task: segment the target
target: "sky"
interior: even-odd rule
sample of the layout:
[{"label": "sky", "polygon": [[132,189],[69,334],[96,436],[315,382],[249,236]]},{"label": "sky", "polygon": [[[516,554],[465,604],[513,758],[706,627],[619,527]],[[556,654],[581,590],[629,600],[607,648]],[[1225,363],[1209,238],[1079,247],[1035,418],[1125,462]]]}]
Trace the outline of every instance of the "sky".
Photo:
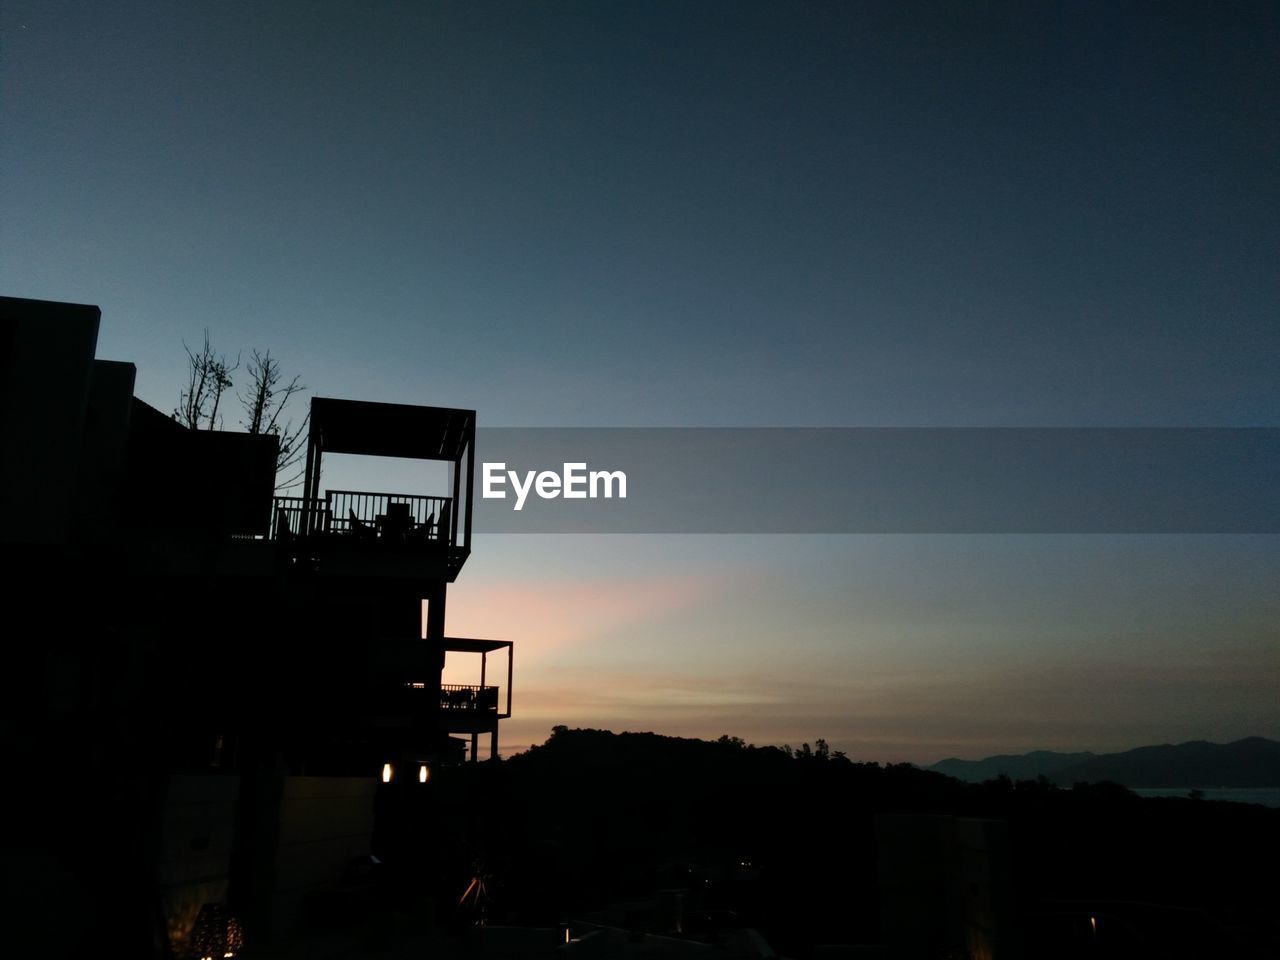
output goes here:
[{"label": "sky", "polygon": [[[0,8],[0,293],[100,305],[99,356],[138,364],[137,395],[165,411],[175,405],[189,345],[207,329],[216,348],[231,355],[268,348],[317,395],[476,408],[481,426],[1279,426],[1280,282],[1280,12],[1274,4],[673,2],[163,4],[7,0]],[[821,736],[858,759],[923,761],[1043,748],[1109,750],[1160,742],[1280,735],[1280,550],[1274,536],[481,536],[449,599],[448,633],[516,640],[515,716],[503,726],[504,751],[543,741],[555,723],[796,744]],[[368,466],[356,467],[361,488],[384,489]]]}]

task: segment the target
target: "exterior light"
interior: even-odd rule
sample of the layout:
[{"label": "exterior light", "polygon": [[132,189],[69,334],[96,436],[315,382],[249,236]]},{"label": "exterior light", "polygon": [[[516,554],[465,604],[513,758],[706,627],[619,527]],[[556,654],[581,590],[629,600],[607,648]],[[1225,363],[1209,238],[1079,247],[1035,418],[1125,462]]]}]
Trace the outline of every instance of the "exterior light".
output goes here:
[{"label": "exterior light", "polygon": [[391,782],[393,770],[391,763],[388,762],[383,764],[381,778],[383,783],[387,783]]},{"label": "exterior light", "polygon": [[429,771],[426,764],[421,764],[419,770],[418,779],[420,784],[428,782],[429,776]]},{"label": "exterior light", "polygon": [[222,903],[206,903],[201,906],[192,929],[189,944],[192,954],[204,960],[212,960],[217,957],[233,958],[242,951],[244,944],[243,931],[236,917]]}]

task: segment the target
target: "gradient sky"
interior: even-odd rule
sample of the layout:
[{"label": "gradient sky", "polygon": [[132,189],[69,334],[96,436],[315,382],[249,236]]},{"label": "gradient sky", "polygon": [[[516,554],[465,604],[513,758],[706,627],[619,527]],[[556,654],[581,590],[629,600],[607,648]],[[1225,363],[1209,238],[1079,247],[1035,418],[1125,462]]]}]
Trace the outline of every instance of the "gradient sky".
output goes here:
[{"label": "gradient sky", "polygon": [[[515,3],[108,3],[8,0],[0,8],[0,293],[101,305],[99,356],[136,362],[139,395],[164,410],[174,406],[188,344],[206,328],[224,352],[269,348],[320,395],[477,408],[485,425],[1280,426],[1280,334],[1280,12],[1273,3]],[[796,744],[820,736],[860,758],[922,761],[1036,748],[1109,749],[1194,738],[1280,737],[1280,550],[1275,537],[510,537],[483,536],[450,598],[448,632],[517,640],[515,717],[503,730],[508,748],[543,740],[555,722]]]}]

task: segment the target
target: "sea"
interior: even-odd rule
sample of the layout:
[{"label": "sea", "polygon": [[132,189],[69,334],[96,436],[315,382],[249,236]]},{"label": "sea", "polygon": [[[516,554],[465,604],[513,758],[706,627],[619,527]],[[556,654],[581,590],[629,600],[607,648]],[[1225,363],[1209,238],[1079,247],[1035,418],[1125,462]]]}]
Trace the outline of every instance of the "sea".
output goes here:
[{"label": "sea", "polygon": [[[1210,800],[1257,804],[1274,808],[1280,808],[1280,787],[1260,788],[1217,788],[1205,787],[1199,789],[1205,799]],[[1187,797],[1193,788],[1185,787],[1163,787],[1161,788],[1130,788],[1132,792],[1144,797]]]}]

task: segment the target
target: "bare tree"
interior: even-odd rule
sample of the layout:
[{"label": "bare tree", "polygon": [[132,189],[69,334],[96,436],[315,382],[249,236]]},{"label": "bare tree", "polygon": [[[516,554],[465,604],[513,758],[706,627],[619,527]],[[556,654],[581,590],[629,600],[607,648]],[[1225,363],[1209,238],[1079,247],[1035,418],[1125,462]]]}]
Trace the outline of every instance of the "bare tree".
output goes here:
[{"label": "bare tree", "polygon": [[[276,467],[276,490],[284,490],[296,485],[302,477],[301,459],[305,449],[305,432],[309,422],[309,412],[297,426],[283,415],[293,395],[307,389],[296,376],[285,384],[279,362],[267,352],[261,354],[255,349],[247,367],[249,385],[245,392],[237,395],[248,418],[240,423],[251,434],[275,435],[279,442]],[[224,427],[219,412],[222,395],[233,386],[232,374],[240,367],[240,354],[233,365],[214,351],[206,328],[201,349],[195,352],[183,342],[188,358],[188,381],[185,389],[180,391],[179,403],[173,412],[174,419],[191,430],[215,430]]]},{"label": "bare tree", "polygon": [[231,375],[239,366],[240,360],[238,355],[234,365],[228,363],[225,355],[216,355],[211,346],[207,328],[205,329],[202,349],[197,353],[183,342],[188,358],[188,384],[186,389],[180,392],[179,404],[173,412],[174,419],[193,430],[205,429],[212,430],[220,428],[221,422],[218,417],[218,409],[223,393],[233,385]]},{"label": "bare tree", "polygon": [[296,485],[303,475],[301,460],[305,447],[304,436],[309,420],[309,411],[295,428],[291,420],[282,419],[291,396],[306,389],[296,376],[285,384],[278,360],[271,357],[269,350],[262,354],[254,350],[247,367],[250,383],[248,390],[238,396],[248,419],[241,422],[249,433],[275,435],[279,441],[277,460],[277,490],[284,490]]}]

